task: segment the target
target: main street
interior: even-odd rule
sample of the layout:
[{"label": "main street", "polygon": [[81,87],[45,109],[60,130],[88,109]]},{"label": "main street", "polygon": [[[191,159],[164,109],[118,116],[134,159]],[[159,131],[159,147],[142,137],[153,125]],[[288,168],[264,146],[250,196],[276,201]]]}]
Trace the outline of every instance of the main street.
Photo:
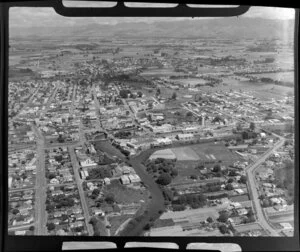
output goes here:
[{"label": "main street", "polygon": [[79,175],[79,164],[75,155],[75,152],[74,147],[70,147],[71,146],[68,147],[71,160],[75,178],[77,185],[80,198],[83,211],[84,219],[85,217],[85,222],[89,236],[92,236],[94,232],[91,224],[89,224],[90,217],[88,207],[84,193],[82,186],[82,181]]},{"label": "main street", "polygon": [[45,174],[45,151],[44,149],[45,145],[45,141],[43,136],[36,126],[32,124],[32,129],[34,132],[36,136],[37,140],[37,152],[38,160],[36,172],[36,184],[35,189],[36,187],[35,206],[35,233],[38,235],[45,235],[46,233],[46,211],[45,207],[46,197],[46,192],[47,184]]}]

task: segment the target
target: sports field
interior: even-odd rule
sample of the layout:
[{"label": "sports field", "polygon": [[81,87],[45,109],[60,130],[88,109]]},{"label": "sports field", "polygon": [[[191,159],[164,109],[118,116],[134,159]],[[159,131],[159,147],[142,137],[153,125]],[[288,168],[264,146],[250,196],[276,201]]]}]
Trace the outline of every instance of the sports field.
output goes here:
[{"label": "sports field", "polygon": [[188,160],[195,161],[200,159],[200,158],[197,154],[192,148],[188,147],[181,147],[177,148],[173,148],[171,149],[174,154],[175,154],[178,161],[184,161]]},{"label": "sports field", "polygon": [[209,143],[205,143],[193,145],[189,147],[199,156],[200,160],[207,161],[215,161],[222,160],[222,162],[226,161],[230,161],[231,162],[235,161],[239,158],[231,152],[226,148],[224,144],[211,142]]}]

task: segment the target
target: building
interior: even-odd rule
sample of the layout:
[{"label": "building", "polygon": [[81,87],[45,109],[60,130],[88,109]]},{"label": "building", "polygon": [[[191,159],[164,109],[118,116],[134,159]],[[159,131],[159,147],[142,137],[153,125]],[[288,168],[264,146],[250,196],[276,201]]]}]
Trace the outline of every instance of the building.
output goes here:
[{"label": "building", "polygon": [[105,185],[109,185],[111,183],[109,178],[104,178],[104,181]]},{"label": "building", "polygon": [[80,164],[83,168],[92,167],[98,166],[97,165],[97,164],[89,158],[84,161],[81,161]]},{"label": "building", "polygon": [[140,177],[136,174],[130,174],[128,177],[131,183],[135,183],[136,181],[136,183],[141,181]]},{"label": "building", "polygon": [[194,134],[188,133],[186,134],[179,134],[177,135],[177,139],[181,141],[186,141],[193,140],[194,136]]},{"label": "building", "polygon": [[170,145],[172,144],[172,140],[166,137],[167,138],[159,138],[154,141],[152,145],[155,147],[164,146]]},{"label": "building", "polygon": [[130,181],[127,175],[122,175],[120,179],[123,185],[131,184],[130,183]]}]

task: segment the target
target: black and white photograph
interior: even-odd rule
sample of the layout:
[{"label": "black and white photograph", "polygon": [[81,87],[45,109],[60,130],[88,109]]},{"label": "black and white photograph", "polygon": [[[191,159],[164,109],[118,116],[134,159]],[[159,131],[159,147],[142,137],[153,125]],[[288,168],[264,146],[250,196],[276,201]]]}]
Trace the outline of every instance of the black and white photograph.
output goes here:
[{"label": "black and white photograph", "polygon": [[70,17],[59,15],[53,8],[13,7],[9,9],[8,142],[8,236],[71,236],[216,237],[294,237],[295,163],[295,48],[295,9],[289,8],[252,6],[245,14],[233,17]]}]

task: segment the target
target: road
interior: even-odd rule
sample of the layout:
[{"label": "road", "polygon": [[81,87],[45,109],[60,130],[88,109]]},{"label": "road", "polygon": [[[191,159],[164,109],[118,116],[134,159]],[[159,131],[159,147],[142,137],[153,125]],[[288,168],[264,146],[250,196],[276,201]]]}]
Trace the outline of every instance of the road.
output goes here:
[{"label": "road", "polygon": [[46,198],[46,193],[47,183],[45,175],[45,142],[44,138],[41,133],[35,125],[32,125],[32,129],[34,132],[36,136],[37,142],[37,149],[38,163],[36,173],[36,182],[35,211],[35,234],[38,235],[45,235],[47,234],[46,229],[46,225],[47,219],[45,206]]},{"label": "road", "polygon": [[[269,131],[265,130],[264,131],[271,134],[279,139],[272,148],[267,151],[261,156],[252,164],[246,168],[246,174],[247,172],[249,190],[252,197],[253,206],[255,210],[257,218],[257,222],[266,230],[270,233],[270,236],[276,236],[276,237],[280,236],[279,234],[280,230],[275,230],[268,222],[265,216],[262,208],[260,203],[259,196],[258,188],[256,184],[255,173],[256,169],[264,162],[270,157],[270,155],[277,151],[279,148],[283,146],[285,139],[286,138],[281,137],[281,136]],[[241,122],[246,122],[236,117],[230,114],[225,113],[224,111],[219,111],[223,114],[231,117]],[[187,109],[192,112],[196,114],[194,111],[190,110],[184,106]]]},{"label": "road", "polygon": [[72,102],[70,110],[70,114],[73,115],[75,107],[75,103],[77,88],[77,84],[72,84],[74,85],[73,89],[72,98]]},{"label": "road", "polygon": [[[267,151],[261,156],[252,164],[246,168],[246,171],[248,179],[248,184],[250,192],[252,196],[252,200],[253,204],[257,217],[257,221],[265,230],[269,231],[271,237],[272,236],[280,236],[278,231],[274,230],[268,222],[265,216],[262,208],[260,203],[259,196],[258,188],[256,184],[255,173],[256,169],[264,162],[270,157],[270,155],[277,151],[279,148],[283,146],[285,139],[279,135],[276,134],[270,131],[263,129],[266,132],[271,134],[279,139],[272,148]],[[219,111],[225,115],[232,117],[238,121],[242,122],[246,122],[239,118],[235,117],[232,115],[225,113],[223,111]],[[260,127],[256,127],[256,128],[261,129]]]},{"label": "road", "polygon": [[78,190],[80,197],[82,207],[86,225],[89,236],[92,236],[94,232],[93,233],[93,228],[91,224],[89,224],[90,217],[86,200],[82,186],[82,181],[79,175],[78,169],[79,171],[79,164],[75,155],[75,152],[74,147],[70,147],[70,146],[68,147],[71,160],[75,178],[77,184]]},{"label": "road", "polygon": [[50,97],[47,102],[44,110],[41,110],[40,113],[39,118],[43,118],[45,114],[48,110],[53,100],[54,99],[59,88],[59,84],[58,86],[57,84],[54,90],[50,96]]},{"label": "road", "polygon": [[249,166],[246,171],[248,179],[248,183],[252,196],[252,200],[257,216],[257,220],[260,225],[265,229],[269,231],[271,236],[279,236],[278,232],[273,229],[270,225],[266,219],[261,206],[259,198],[259,194],[257,188],[255,177],[255,172],[258,167],[269,158],[272,153],[273,153],[282,146],[283,146],[285,139],[281,137],[279,141],[270,149],[260,157],[259,158],[256,162]]}]

